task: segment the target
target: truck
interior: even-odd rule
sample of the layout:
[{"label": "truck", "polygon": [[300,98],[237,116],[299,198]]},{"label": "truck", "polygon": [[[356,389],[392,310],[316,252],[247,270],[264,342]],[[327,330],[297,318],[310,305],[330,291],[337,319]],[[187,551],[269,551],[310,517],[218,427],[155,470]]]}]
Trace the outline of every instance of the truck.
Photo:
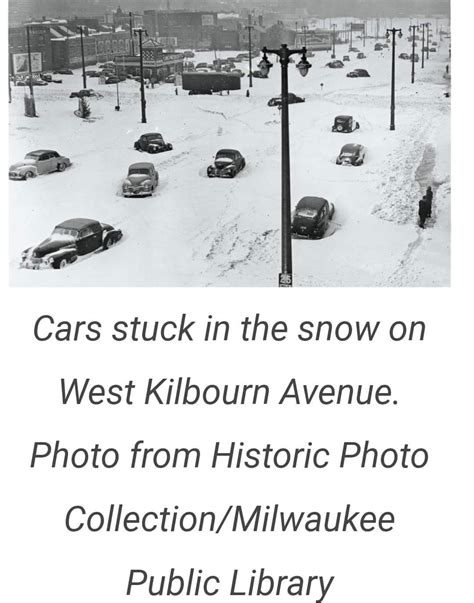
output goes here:
[{"label": "truck", "polygon": [[218,92],[234,90],[241,90],[241,77],[237,74],[217,72],[200,73],[192,72],[183,72],[182,77],[182,84],[183,90],[188,90],[190,94],[211,94],[214,92]]}]

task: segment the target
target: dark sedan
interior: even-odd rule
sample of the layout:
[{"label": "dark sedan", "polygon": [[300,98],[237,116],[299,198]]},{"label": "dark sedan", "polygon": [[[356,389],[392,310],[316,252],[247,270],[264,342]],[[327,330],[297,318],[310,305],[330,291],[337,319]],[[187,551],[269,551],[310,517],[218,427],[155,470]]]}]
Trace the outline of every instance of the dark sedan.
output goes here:
[{"label": "dark sedan", "polygon": [[232,149],[220,149],[215,157],[214,163],[207,168],[207,174],[209,178],[216,177],[229,178],[233,178],[245,167],[246,163],[244,158],[239,151]]},{"label": "dark sedan", "polygon": [[[301,103],[305,102],[305,99],[296,95],[292,93],[288,93],[288,103],[290,104],[294,104]],[[283,97],[279,96],[278,97],[274,97],[270,99],[267,103],[269,107],[278,107],[282,105],[282,98]]]},{"label": "dark sedan", "polygon": [[327,230],[330,222],[334,215],[335,209],[333,204],[322,198],[316,197],[303,197],[298,203],[295,209],[291,225],[291,231],[294,236],[314,239],[323,237]]},{"label": "dark sedan", "polygon": [[134,146],[135,150],[137,150],[154,154],[172,150],[173,148],[172,144],[164,142],[163,136],[159,133],[148,133],[141,135],[139,139],[135,141]]},{"label": "dark sedan", "polygon": [[365,158],[366,150],[364,146],[359,144],[350,143],[343,146],[336,160],[336,164],[341,165],[348,165],[359,166],[363,164]]},{"label": "dark sedan", "polygon": [[38,245],[23,251],[21,258],[21,267],[33,269],[47,268],[62,269],[74,262],[81,256],[94,252],[100,249],[107,250],[122,238],[122,231],[111,226],[92,219],[76,218],[67,220],[57,225],[50,236]]}]

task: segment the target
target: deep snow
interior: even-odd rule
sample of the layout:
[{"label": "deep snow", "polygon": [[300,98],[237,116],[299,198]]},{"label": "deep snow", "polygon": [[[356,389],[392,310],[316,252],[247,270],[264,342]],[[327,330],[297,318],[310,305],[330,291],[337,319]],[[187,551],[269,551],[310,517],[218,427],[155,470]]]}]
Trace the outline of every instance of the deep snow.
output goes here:
[{"label": "deep snow", "polygon": [[[104,93],[104,99],[91,99],[92,121],[84,121],[73,115],[78,99],[68,99],[69,93],[82,87],[80,70],[72,76],[62,76],[63,84],[34,88],[39,119],[23,116],[23,88],[14,88],[10,114],[10,160],[12,164],[34,149],[51,148],[71,158],[73,165],[65,171],[10,184],[10,263],[11,285],[33,286],[276,286],[280,261],[280,111],[267,106],[268,99],[280,93],[279,65],[275,65],[268,80],[255,79],[250,98],[246,98],[248,78],[242,78],[242,91],[220,96],[190,96],[170,84],[146,90],[148,124],[141,124],[139,85],[131,80],[120,85],[121,112],[115,112],[116,86],[98,85],[97,79],[88,78],[88,86]],[[449,40],[445,40],[421,70],[421,62],[416,65],[416,84],[410,84],[411,62],[397,59],[396,132],[389,131],[391,56],[387,49],[382,53],[373,51],[374,40],[367,40],[365,49],[359,39],[355,44],[369,56],[366,60],[357,60],[354,53],[344,69],[328,70],[329,53],[317,53],[310,61],[314,65],[305,79],[290,65],[290,91],[306,97],[306,103],[291,106],[292,207],[305,195],[324,196],[337,207],[333,225],[327,237],[318,241],[293,240],[294,283],[298,286],[447,286],[450,278],[450,100],[443,95],[450,83],[444,78]],[[94,218],[121,228],[125,235],[118,245],[61,270],[32,271],[18,268],[22,250],[45,239],[59,222],[72,217]],[[149,160],[156,165],[161,179],[156,193],[151,198],[122,198],[120,191],[130,163]],[[238,148],[244,156],[248,166],[233,180],[206,178],[206,168],[219,148]],[[159,131],[174,147],[173,151],[157,155],[140,154],[132,148],[135,140],[146,131]],[[337,166],[334,161],[343,143],[358,142],[367,147],[366,163],[360,168]],[[433,217],[424,231],[416,226],[418,202],[428,183],[435,187]],[[334,115],[351,113],[362,127],[350,135],[331,133]],[[346,79],[346,72],[356,67],[368,68],[372,78]],[[397,54],[410,51],[411,43],[404,39],[397,42]],[[198,53],[195,61],[211,61],[214,53]],[[337,58],[347,53],[347,45],[337,47]]]}]

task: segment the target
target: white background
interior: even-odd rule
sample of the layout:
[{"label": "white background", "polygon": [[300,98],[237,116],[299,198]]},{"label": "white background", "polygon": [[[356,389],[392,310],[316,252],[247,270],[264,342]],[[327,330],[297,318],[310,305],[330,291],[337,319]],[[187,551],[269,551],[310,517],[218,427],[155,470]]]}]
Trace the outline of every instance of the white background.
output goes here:
[{"label": "white background", "polygon": [[[453,238],[452,287],[448,289],[307,289],[303,290],[215,289],[101,289],[21,290],[8,288],[5,261],[2,265],[2,302],[3,393],[1,404],[2,521],[1,550],[3,559],[0,600],[10,603],[35,601],[52,603],[146,601],[147,595],[124,596],[129,569],[138,567],[158,576],[174,567],[184,572],[191,566],[221,576],[227,582],[234,567],[248,572],[264,567],[273,574],[314,574],[337,577],[325,600],[331,603],[417,603],[466,602],[472,599],[472,447],[472,190],[469,171],[472,160],[472,81],[469,55],[472,8],[456,15],[453,115]],[[368,441],[379,447],[424,446],[431,451],[430,465],[424,470],[228,471],[155,471],[28,469],[34,440],[57,440],[70,447],[100,444],[125,450],[141,438],[151,446],[197,446],[208,452],[215,441],[243,441],[250,445],[303,446],[309,441],[336,450],[345,440]],[[244,316],[259,313],[268,320],[286,320],[292,329],[300,320],[379,320],[386,324],[396,320],[425,320],[428,326],[424,344],[378,342],[372,345],[311,343],[239,344],[236,340],[222,345],[180,344],[140,344],[76,343],[35,343],[31,330],[36,317],[46,312],[61,320],[98,320],[106,324],[136,316],[152,320],[170,319],[184,313],[201,322],[210,314],[237,324]],[[243,408],[63,407],[60,402],[59,378],[87,377],[107,384],[132,379],[189,376],[200,382],[261,382],[280,387],[293,377],[307,383],[391,383],[400,405],[393,407],[345,408],[315,406],[294,408]],[[221,509],[230,504],[279,504],[287,510],[339,510],[349,503],[359,510],[394,511],[397,529],[388,534],[252,535],[68,534],[64,528],[64,513],[74,503],[99,510],[121,502],[136,511],[177,505],[196,510]],[[6,194],[2,205],[3,249],[6,258]],[[215,601],[232,601],[224,592]]]}]

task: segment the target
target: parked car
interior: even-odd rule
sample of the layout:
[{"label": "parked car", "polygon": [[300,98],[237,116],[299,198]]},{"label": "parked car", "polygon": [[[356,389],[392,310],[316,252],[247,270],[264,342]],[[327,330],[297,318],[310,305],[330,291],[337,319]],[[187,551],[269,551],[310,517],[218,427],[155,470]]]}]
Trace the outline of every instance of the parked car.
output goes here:
[{"label": "parked car", "polygon": [[48,83],[52,82],[52,76],[51,74],[41,73],[40,76],[41,80]]},{"label": "parked car", "polygon": [[382,51],[384,47],[382,43],[376,43],[374,46],[374,50],[377,51]]},{"label": "parked car", "polygon": [[343,62],[350,62],[350,60],[351,60],[349,55],[344,55],[343,58]]},{"label": "parked car", "polygon": [[176,76],[175,74],[171,74],[167,76],[166,76],[164,80],[164,84],[165,83],[175,84]]},{"label": "parked car", "polygon": [[21,267],[33,269],[47,268],[62,269],[82,256],[96,251],[100,249],[107,250],[122,238],[122,231],[113,227],[109,224],[101,223],[95,220],[80,218],[67,220],[57,225],[50,236],[38,245],[24,250],[21,256]]},{"label": "parked car", "polygon": [[95,96],[96,94],[94,90],[92,89],[84,89],[77,92],[71,92],[69,96],[69,98],[79,98]]},{"label": "parked car", "polygon": [[419,62],[419,56],[416,52],[414,55],[412,54],[409,55],[409,60],[415,62]]},{"label": "parked car", "polygon": [[362,52],[360,52],[358,53],[356,58],[359,59],[363,59],[367,58],[365,54]]},{"label": "parked car", "polygon": [[[48,82],[42,79],[36,77],[32,77],[31,80],[31,85],[34,86],[47,86]],[[30,84],[30,78],[28,75],[26,78],[22,80],[18,80],[16,83],[17,86],[29,86]]]},{"label": "parked car", "polygon": [[158,185],[159,179],[158,173],[152,163],[144,162],[131,164],[128,169],[128,174],[122,185],[122,194],[126,197],[136,197],[151,196]]},{"label": "parked car", "polygon": [[329,62],[324,66],[331,68],[342,68],[344,67],[344,63],[342,61],[338,60],[334,60]]},{"label": "parked car", "polygon": [[86,76],[91,77],[100,77],[101,73],[99,71],[93,70],[90,70],[86,71]]},{"label": "parked car", "polygon": [[116,76],[111,76],[106,78],[105,84],[116,84],[120,82],[120,79]]},{"label": "parked car", "polygon": [[310,197],[308,196],[301,199],[298,203],[293,214],[291,226],[292,234],[301,237],[314,239],[323,237],[334,215],[335,211],[334,205],[325,199],[318,197]]},{"label": "parked car", "polygon": [[401,53],[399,56],[399,58],[404,60],[408,60],[410,59],[410,55],[407,53]]},{"label": "parked car", "polygon": [[356,69],[346,74],[346,77],[354,78],[363,77],[370,77],[370,75],[367,70],[363,69]]},{"label": "parked car", "polygon": [[69,69],[63,68],[65,69],[60,69],[52,72],[55,74],[68,75],[73,75],[73,71]]},{"label": "parked car", "polygon": [[388,43],[384,43],[383,46],[384,50],[385,48],[387,49],[389,48],[389,44]]},{"label": "parked car", "polygon": [[152,133],[148,133],[141,135],[139,139],[134,143],[134,148],[139,151],[146,152],[153,154],[172,150],[173,148],[172,144],[164,142],[163,136],[159,133],[154,132]]},{"label": "parked car", "polygon": [[183,53],[184,57],[187,58],[191,58],[195,57],[195,53],[193,51],[189,50],[185,50]]},{"label": "parked car", "polygon": [[207,63],[201,62],[196,64],[196,70],[201,69],[208,69],[213,66],[211,66]]},{"label": "parked car", "polygon": [[268,74],[264,74],[259,70],[255,70],[252,72],[252,76],[255,78],[264,79],[268,79]]},{"label": "parked car", "polygon": [[437,51],[435,47],[430,47],[429,50],[429,52],[435,52]]},{"label": "parked car", "polygon": [[341,150],[339,155],[336,160],[336,164],[341,165],[348,165],[359,166],[363,164],[365,158],[366,150],[364,146],[359,144],[350,143],[343,146]]},{"label": "parked car", "polygon": [[[294,104],[301,103],[305,102],[305,99],[296,95],[292,93],[288,93],[288,103],[290,104]],[[272,107],[281,106],[282,102],[282,100],[281,96],[277,96],[279,97],[274,97],[270,99],[267,103],[269,107]]]},{"label": "parked car", "polygon": [[334,122],[332,129],[333,132],[342,132],[346,133],[355,131],[355,130],[360,128],[359,122],[353,120],[353,116],[344,115],[340,115],[335,117]]},{"label": "parked car", "polygon": [[246,163],[244,158],[239,151],[232,149],[222,149],[217,152],[214,163],[207,168],[207,174],[209,178],[216,177],[233,178],[245,167]]},{"label": "parked car", "polygon": [[61,172],[71,165],[71,160],[52,150],[36,150],[26,154],[23,161],[13,164],[9,169],[9,178],[13,180],[26,180],[33,177],[57,171]]}]

